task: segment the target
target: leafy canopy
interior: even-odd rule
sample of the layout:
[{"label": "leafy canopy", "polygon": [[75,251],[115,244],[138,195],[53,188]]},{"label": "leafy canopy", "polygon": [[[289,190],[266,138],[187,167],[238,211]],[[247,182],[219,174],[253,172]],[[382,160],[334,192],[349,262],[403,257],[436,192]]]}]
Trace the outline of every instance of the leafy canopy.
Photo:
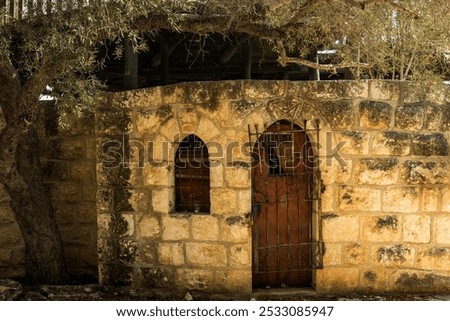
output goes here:
[{"label": "leafy canopy", "polygon": [[[95,75],[102,66],[102,59],[98,49],[110,42],[118,43],[118,56],[124,39],[131,39],[135,50],[145,50],[148,45],[144,40],[144,34],[151,37],[163,29],[179,32],[190,32],[203,36],[213,33],[220,33],[226,36],[232,33],[245,33],[254,38],[269,42],[278,53],[280,64],[299,64],[333,71],[343,67],[350,68],[356,78],[386,78],[404,80],[418,80],[442,78],[449,73],[450,4],[447,0],[220,0],[83,0],[62,2],[68,9],[64,10],[56,5],[49,10],[41,5],[42,1],[34,1],[34,7],[28,7],[21,20],[3,14],[3,20],[8,21],[0,26],[0,57],[12,64],[20,77],[22,86],[22,94],[41,94],[46,85],[51,85],[60,111],[62,125],[68,112],[79,114],[92,106],[95,95],[102,87]],[[326,65],[318,65],[309,58],[322,49],[336,49],[331,62]]]}]

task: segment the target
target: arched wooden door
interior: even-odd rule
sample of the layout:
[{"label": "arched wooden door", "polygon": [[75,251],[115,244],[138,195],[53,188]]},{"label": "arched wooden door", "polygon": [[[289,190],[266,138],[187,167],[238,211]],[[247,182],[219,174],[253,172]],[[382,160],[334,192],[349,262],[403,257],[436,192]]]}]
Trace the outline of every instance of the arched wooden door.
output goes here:
[{"label": "arched wooden door", "polygon": [[252,231],[253,251],[253,287],[299,287],[311,285],[311,279],[312,255],[311,251],[312,233],[312,207],[310,199],[313,181],[310,159],[311,146],[305,131],[298,126],[283,120],[272,125],[260,135],[253,151],[253,207],[254,223]]}]

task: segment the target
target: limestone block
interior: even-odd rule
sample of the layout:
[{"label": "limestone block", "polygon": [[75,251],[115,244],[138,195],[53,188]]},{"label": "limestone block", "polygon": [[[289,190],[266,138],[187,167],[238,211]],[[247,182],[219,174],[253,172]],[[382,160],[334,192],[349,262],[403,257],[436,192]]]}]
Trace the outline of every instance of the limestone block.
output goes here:
[{"label": "limestone block", "polygon": [[384,191],[383,198],[383,212],[406,213],[416,213],[419,209],[420,197],[418,188],[414,187],[389,187]]},{"label": "limestone block", "polygon": [[177,85],[173,85],[171,86],[167,86],[161,87],[161,96],[164,104],[170,104],[185,103],[187,94],[186,89],[184,86]]},{"label": "limestone block", "polygon": [[226,80],[228,81],[213,82],[209,83],[211,90],[212,100],[216,99],[217,100],[233,100],[238,99],[242,97],[242,81],[236,81]]},{"label": "limestone block", "polygon": [[375,101],[370,101],[366,100],[361,102],[359,108],[359,112],[360,126],[364,128],[377,129],[388,129],[391,124],[393,109],[391,105],[385,102]]},{"label": "limestone block", "polygon": [[395,292],[420,293],[448,293],[448,285],[450,281],[450,275],[446,272],[433,272],[414,270],[398,270],[393,273],[390,281],[389,290]]},{"label": "limestone block", "polygon": [[323,213],[333,212],[335,209],[335,194],[336,188],[333,186],[325,186],[325,190],[322,194],[321,200],[322,210]]},{"label": "limestone block", "polygon": [[[144,162],[139,163],[139,167],[143,167],[145,163],[151,166],[162,166],[166,164],[170,161],[174,159],[176,145],[174,144],[174,140],[169,139],[162,135],[153,136],[150,140],[146,140],[144,146],[144,155],[141,151],[141,157],[144,157]],[[145,150],[147,150],[147,155],[145,155]]]},{"label": "limestone block", "polygon": [[179,137],[181,133],[177,119],[173,118],[168,119],[164,124],[160,124],[159,131],[159,132],[163,137],[168,139],[171,142],[179,141]]},{"label": "limestone block", "polygon": [[351,81],[350,82],[330,81],[309,81],[307,82],[288,82],[289,88],[288,95],[299,96],[314,99],[320,98],[325,99],[339,99],[343,97],[350,98],[368,97],[368,82],[362,81],[355,82]]},{"label": "limestone block", "polygon": [[251,256],[252,252],[250,243],[246,243],[248,244],[244,244],[231,246],[230,251],[230,262],[231,266],[241,267],[246,266],[250,267],[251,265]]},{"label": "limestone block", "polygon": [[240,214],[247,214],[251,213],[252,201],[251,202],[252,195],[252,191],[250,187],[248,189],[244,190],[240,190],[238,193],[238,209],[237,213]]},{"label": "limestone block", "polygon": [[407,161],[403,164],[401,176],[402,180],[405,184],[450,184],[450,167],[448,163],[443,161],[439,162],[430,161],[428,162],[419,161],[413,160],[415,161]]},{"label": "limestone block", "polygon": [[97,202],[97,209],[99,213],[107,213],[111,211],[112,207],[112,202],[113,194],[111,189],[98,189],[97,192],[97,198],[96,196]]},{"label": "limestone block", "polygon": [[219,291],[235,293],[245,293],[250,294],[252,291],[252,286],[251,281],[252,277],[252,273],[250,268],[244,269],[222,270],[216,271],[214,281],[214,287],[216,291]]},{"label": "limestone block", "polygon": [[388,281],[390,272],[387,268],[371,267],[373,268],[363,270],[361,273],[361,278],[360,283],[362,292],[382,293],[386,291],[388,285]]},{"label": "limestone block", "polygon": [[430,270],[443,270],[448,271],[448,267],[450,266],[450,247],[426,247],[420,248],[417,254],[417,268],[421,269]]},{"label": "limestone block", "polygon": [[251,99],[264,99],[276,97],[284,96],[287,89],[286,87],[286,83],[282,81],[277,81],[264,80],[256,82],[249,81],[244,82],[243,92],[245,96]]},{"label": "limestone block", "polygon": [[189,223],[186,217],[174,215],[175,216],[166,216],[162,218],[162,240],[167,241],[174,240],[181,240],[189,238]]},{"label": "limestone block", "polygon": [[[64,227],[60,227],[60,231],[62,242],[66,245],[90,245],[90,228],[75,226],[77,227],[71,226],[62,226]],[[133,223],[131,226],[133,227]]]},{"label": "limestone block", "polygon": [[424,106],[421,104],[406,104],[408,105],[401,106],[397,108],[395,116],[395,126],[398,128],[403,130],[418,131],[422,129],[424,120]]},{"label": "limestone block", "polygon": [[250,229],[246,222],[245,218],[242,216],[232,216],[227,218],[221,222],[220,228],[221,234],[221,240],[225,242],[247,242],[251,239],[250,233]]},{"label": "limestone block", "polygon": [[110,215],[108,214],[99,214],[97,218],[98,233],[98,237],[100,238],[105,237],[110,237],[109,229]]},{"label": "limestone block", "polygon": [[430,103],[425,105],[425,112],[424,129],[431,131],[439,131],[440,126],[441,122],[442,110],[439,106],[432,103]]},{"label": "limestone block", "polygon": [[328,185],[335,183],[346,183],[350,180],[353,167],[353,162],[351,159],[341,158],[339,154],[335,156],[332,156],[327,158],[326,160],[322,160],[320,168],[321,172],[321,179],[323,180],[323,184]]},{"label": "limestone block", "polygon": [[246,118],[245,123],[249,125],[253,133],[257,127],[259,131],[264,131],[265,127],[265,124],[269,124],[273,122],[272,116],[268,113],[267,109],[263,108],[258,108],[260,109],[257,109]]},{"label": "limestone block", "polygon": [[376,188],[350,186],[344,185],[340,187],[338,193],[339,209],[346,211],[379,211],[381,208],[381,191]]},{"label": "limestone block", "polygon": [[114,214],[112,215],[101,215],[98,222],[99,226],[101,224],[103,230],[102,235],[112,237],[120,237],[133,236],[135,229],[134,218],[134,214]]},{"label": "limestone block", "polygon": [[146,135],[155,133],[158,127],[170,118],[175,116],[171,106],[167,105],[163,105],[156,109],[145,109],[137,110],[135,116],[135,122],[137,131],[142,135]]},{"label": "limestone block", "polygon": [[316,291],[319,293],[338,293],[357,292],[358,290],[359,272],[358,268],[339,268],[331,267],[329,268],[325,268],[321,270],[317,270],[316,285]]},{"label": "limestone block", "polygon": [[137,221],[137,227],[136,225],[137,233],[137,237],[138,239],[147,238],[154,238],[159,237],[160,233],[160,227],[158,218],[143,214],[145,215],[141,215]]},{"label": "limestone block", "polygon": [[340,100],[338,101],[330,101],[324,102],[321,108],[323,116],[330,125],[332,129],[349,129],[354,126],[355,118],[355,114],[353,102],[354,101]]},{"label": "limestone block", "polygon": [[193,108],[186,108],[188,109],[183,109],[178,112],[178,117],[182,134],[190,134],[195,132],[198,122],[198,116],[196,110]]},{"label": "limestone block", "polygon": [[213,241],[217,241],[219,238],[219,226],[217,218],[209,215],[194,215],[191,217],[192,231],[192,236],[194,240]]},{"label": "limestone block", "polygon": [[443,216],[439,216],[435,217],[435,222],[434,227],[435,233],[436,243],[441,244],[450,244],[450,217],[449,215],[445,215]]},{"label": "limestone block", "polygon": [[219,161],[212,161],[214,162],[210,162],[210,187],[212,188],[219,187],[223,187],[224,177],[224,169],[223,164]]},{"label": "limestone block", "polygon": [[359,184],[386,185],[390,185],[394,184],[398,181],[399,171],[398,160],[395,158],[369,158],[367,159],[363,159],[356,161],[354,168],[354,181]]},{"label": "limestone block", "polygon": [[369,150],[369,135],[367,132],[351,131],[344,131],[340,132],[336,132],[336,139],[337,143],[344,143],[344,144],[341,150],[342,154],[349,155],[366,155]]},{"label": "limestone block", "polygon": [[86,145],[83,139],[70,139],[65,140],[60,139],[56,140],[51,140],[48,145],[47,155],[48,159],[67,160],[80,160],[86,157]]},{"label": "limestone block", "polygon": [[162,166],[154,167],[146,164],[143,170],[143,185],[169,186],[173,186],[173,178],[172,171],[169,166]]},{"label": "limestone block", "polygon": [[57,200],[64,201],[80,201],[81,199],[81,186],[77,184],[67,183],[60,183],[56,184],[56,183],[51,185],[52,194],[52,198]]},{"label": "limestone block", "polygon": [[251,169],[246,167],[236,166],[230,167],[232,166],[227,166],[225,169],[225,180],[228,188],[243,188],[250,187],[251,185]]},{"label": "limestone block", "polygon": [[144,213],[148,211],[148,199],[147,192],[144,190],[129,190],[130,195],[128,201],[133,211],[138,212],[144,212]]},{"label": "limestone block", "polygon": [[165,265],[174,265],[172,266],[183,265],[185,262],[185,258],[183,246],[182,242],[174,242],[170,243],[158,243],[158,259],[160,264]]},{"label": "limestone block", "polygon": [[442,190],[442,211],[448,213],[450,213],[450,187],[447,187]]},{"label": "limestone block", "polygon": [[439,211],[440,191],[440,189],[436,188],[423,188],[422,195],[422,211],[427,212],[435,212]]},{"label": "limestone block", "polygon": [[364,265],[368,263],[369,252],[369,248],[367,244],[353,243],[351,244],[345,245],[343,251],[343,263],[349,265]]},{"label": "limestone block", "polygon": [[370,242],[390,242],[399,241],[401,238],[401,226],[398,217],[394,215],[390,215],[382,216],[376,215],[378,216],[364,216],[361,218],[362,234],[362,240]]},{"label": "limestone block", "polygon": [[413,137],[411,149],[411,154],[415,156],[449,156],[449,145],[445,137],[442,133],[430,133],[428,134],[422,134],[414,135]]},{"label": "limestone block", "polygon": [[220,244],[212,243],[201,243],[187,242],[186,245],[186,259],[187,263],[193,266],[227,266],[227,255],[225,246]]},{"label": "limestone block", "polygon": [[369,90],[370,98],[377,100],[398,100],[400,97],[401,89],[397,82],[373,80],[374,81],[369,81]]},{"label": "limestone block", "polygon": [[325,245],[325,249],[324,253],[323,260],[324,267],[327,267],[335,265],[340,265],[342,261],[342,245],[339,243],[326,243]]},{"label": "limestone block", "polygon": [[174,192],[172,188],[165,188],[163,189],[157,189],[152,191],[152,208],[154,213],[170,213],[174,207]]},{"label": "limestone block", "polygon": [[92,164],[86,163],[73,163],[71,166],[70,175],[73,180],[80,181],[86,184],[90,182],[93,182],[95,173],[95,166],[92,166]]},{"label": "limestone block", "polygon": [[338,216],[333,214],[331,215],[323,216],[323,238],[325,242],[339,242],[343,241],[356,242],[359,237],[359,216],[355,215],[342,215]]},{"label": "limestone block", "polygon": [[203,103],[203,102],[211,100],[211,97],[210,86],[202,82],[191,82],[187,84],[186,85],[187,102],[196,103]]},{"label": "limestone block", "polygon": [[197,128],[196,135],[200,138],[207,144],[211,141],[214,141],[214,138],[220,135],[220,131],[216,125],[209,119],[205,117],[201,117]]},{"label": "limestone block", "polygon": [[235,116],[240,116],[242,121],[242,119],[246,116],[252,113],[256,110],[260,108],[265,105],[260,101],[252,100],[251,100],[243,98],[238,100],[230,102],[230,108],[233,113],[235,113]]},{"label": "limestone block", "polygon": [[125,133],[133,131],[133,113],[131,109],[124,108],[124,106],[119,106],[118,108],[99,111],[96,115],[96,131],[99,136],[121,136]]},{"label": "limestone block", "polygon": [[395,245],[390,245],[375,247],[373,249],[372,257],[372,261],[374,265],[379,265],[387,267],[411,267],[414,265],[415,249],[406,245],[400,244]]},{"label": "limestone block", "polygon": [[208,270],[198,269],[186,269],[180,268],[176,270],[176,275],[175,280],[177,288],[193,290],[206,290],[211,288],[213,281],[213,276],[212,272]]},{"label": "limestone block", "polygon": [[219,188],[211,189],[210,195],[211,201],[211,214],[228,214],[236,212],[237,208],[237,191],[231,189]]},{"label": "limestone block", "polygon": [[402,156],[409,155],[411,146],[411,134],[407,133],[387,131],[385,132],[377,133],[374,138],[372,144],[372,153],[375,155],[383,155]]},{"label": "limestone block", "polygon": [[403,219],[403,239],[405,242],[416,243],[429,243],[431,239],[431,220],[430,216],[426,215],[406,215]]},{"label": "limestone block", "polygon": [[148,241],[140,239],[139,242],[137,254],[136,259],[136,263],[139,264],[149,265],[153,265],[157,264],[157,250],[155,249],[155,245],[154,241],[146,242]]}]

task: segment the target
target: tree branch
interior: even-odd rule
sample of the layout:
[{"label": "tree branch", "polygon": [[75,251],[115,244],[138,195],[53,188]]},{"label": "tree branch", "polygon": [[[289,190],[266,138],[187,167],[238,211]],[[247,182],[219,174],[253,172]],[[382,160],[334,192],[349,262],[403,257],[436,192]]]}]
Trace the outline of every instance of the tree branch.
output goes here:
[{"label": "tree branch", "polygon": [[341,64],[320,64],[316,63],[300,58],[287,57],[286,59],[286,63],[297,64],[309,67],[315,69],[324,70],[326,71],[337,72],[338,69],[347,68],[353,68],[357,67],[361,68],[371,68],[371,65],[366,63],[360,63],[356,62]]}]

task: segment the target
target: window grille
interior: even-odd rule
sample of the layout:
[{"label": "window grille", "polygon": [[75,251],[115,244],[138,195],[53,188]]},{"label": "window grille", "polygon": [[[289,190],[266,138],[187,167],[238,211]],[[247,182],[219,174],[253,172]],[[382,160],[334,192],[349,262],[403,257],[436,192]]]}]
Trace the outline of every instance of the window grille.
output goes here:
[{"label": "window grille", "polygon": [[175,156],[175,208],[177,212],[209,213],[210,209],[210,181],[209,156],[207,147],[203,141],[195,135],[191,134],[180,143]]}]

